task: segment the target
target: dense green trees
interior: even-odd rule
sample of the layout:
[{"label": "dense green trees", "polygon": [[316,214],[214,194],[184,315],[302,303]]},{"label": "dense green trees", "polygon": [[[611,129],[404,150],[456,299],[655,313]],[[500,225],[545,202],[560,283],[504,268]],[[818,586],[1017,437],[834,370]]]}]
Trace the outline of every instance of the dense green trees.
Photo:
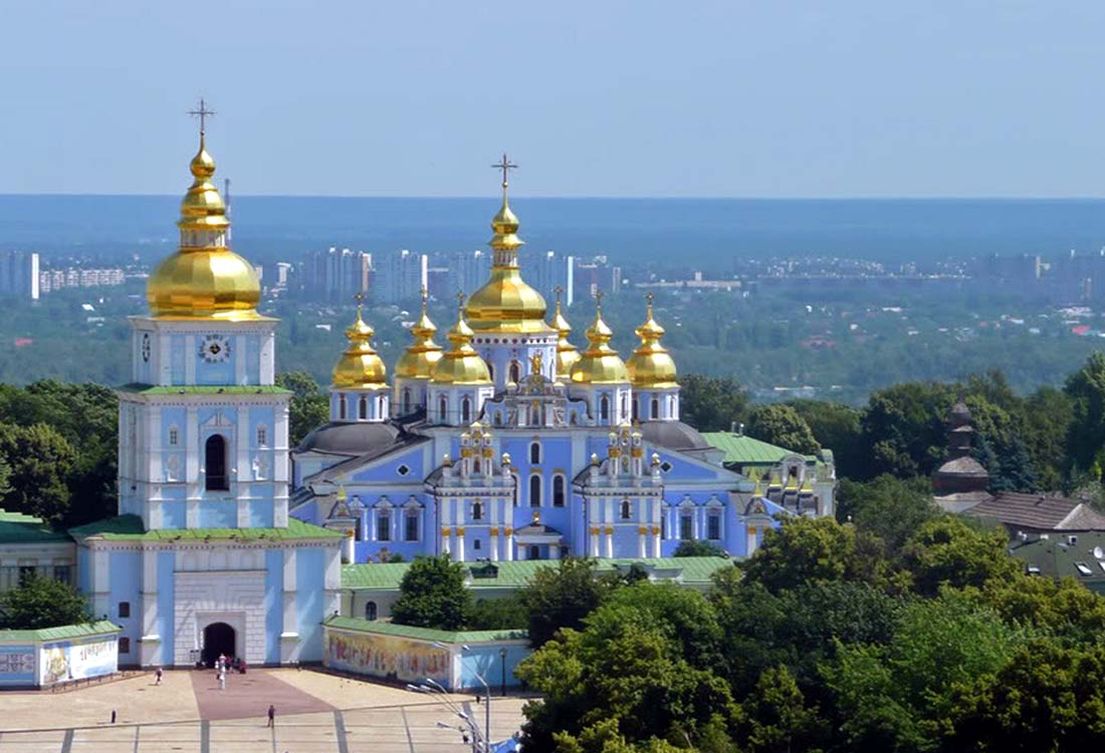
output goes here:
[{"label": "dense green trees", "polygon": [[466,569],[461,563],[454,562],[446,555],[435,557],[417,557],[406,571],[400,583],[400,594],[392,608],[392,620],[399,624],[454,631],[464,627],[473,607],[472,595],[465,585]]},{"label": "dense green trees", "polygon": [[311,375],[305,371],[293,371],[277,374],[276,379],[277,385],[293,392],[289,407],[289,446],[294,448],[314,429],[326,423],[330,414],[328,397]]},{"label": "dense green trees", "polygon": [[0,629],[40,629],[87,622],[91,619],[87,601],[71,585],[46,577],[32,575],[25,578],[19,586],[0,595]]},{"label": "dense green trees", "polygon": [[566,558],[559,561],[557,567],[541,568],[519,596],[528,617],[528,626],[530,640],[533,645],[540,646],[552,639],[557,630],[564,628],[580,628],[583,619],[595,609],[616,585],[616,578],[598,576],[595,569],[595,561],[588,559]]},{"label": "dense green trees", "polygon": [[783,404],[758,405],[749,412],[746,433],[760,440],[803,454],[814,454],[821,448],[810,427],[793,407]]}]

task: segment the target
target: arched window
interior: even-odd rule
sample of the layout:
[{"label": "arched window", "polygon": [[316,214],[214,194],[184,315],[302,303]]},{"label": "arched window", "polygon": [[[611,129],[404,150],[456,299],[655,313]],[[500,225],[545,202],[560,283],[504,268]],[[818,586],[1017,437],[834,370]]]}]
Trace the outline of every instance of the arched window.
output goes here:
[{"label": "arched window", "polygon": [[259,447],[265,447],[267,444],[267,426],[261,425],[257,427],[256,432],[257,443]]},{"label": "arched window", "polygon": [[478,501],[473,503],[472,508],[472,520],[482,520],[483,514],[483,506],[481,502]]},{"label": "arched window", "polygon": [[529,487],[529,499],[531,507],[541,507],[541,478],[537,475],[530,476]]},{"label": "arched window", "polygon": [[226,449],[226,440],[221,434],[214,434],[207,439],[205,445],[205,489],[211,491],[224,491],[229,490],[229,486],[227,474]]},{"label": "arched window", "polygon": [[420,510],[415,507],[409,507],[405,510],[404,517],[404,540],[408,542],[417,542],[419,539]]},{"label": "arched window", "polygon": [[494,383],[494,367],[489,362],[487,365],[488,370],[489,378]]},{"label": "arched window", "polygon": [[468,397],[464,397],[462,401],[462,406],[461,414],[462,422],[466,423],[470,421],[471,417],[471,402]]},{"label": "arched window", "polygon": [[411,409],[411,393],[409,388],[405,388],[402,392],[402,400],[401,404],[402,412],[405,415],[410,413]]},{"label": "arched window", "polygon": [[377,541],[391,541],[391,507],[383,507],[376,510],[376,525]]},{"label": "arched window", "polygon": [[651,401],[650,412],[650,419],[659,419],[659,403],[658,399],[654,397]]},{"label": "arched window", "polygon": [[359,419],[364,420],[368,418],[368,407],[367,400],[366,396],[361,396],[359,400]]},{"label": "arched window", "polygon": [[627,498],[621,501],[620,510],[620,517],[624,520],[630,519],[631,515],[631,507],[630,502]]},{"label": "arched window", "polygon": [[603,421],[609,421],[610,405],[608,397],[604,395],[601,399],[600,404],[600,419]]},{"label": "arched window", "polygon": [[553,479],[553,507],[563,507],[565,504],[565,478],[561,475],[556,475]]},{"label": "arched window", "polygon": [[623,418],[625,416],[629,413],[628,402],[628,397],[626,394],[622,394],[620,402],[620,414]]},{"label": "arched window", "polygon": [[346,398],[344,394],[340,394],[338,399],[339,405],[339,420],[345,420],[347,415],[347,411]]},{"label": "arched window", "polygon": [[530,545],[528,548],[528,559],[533,560],[537,560],[541,559],[540,552],[540,547],[537,545]]},{"label": "arched window", "polygon": [[439,415],[439,419],[442,423],[446,420],[447,412],[447,400],[443,395],[439,400],[438,411]]},{"label": "arched window", "polygon": [[530,464],[539,464],[541,461],[541,447],[539,442],[533,442],[530,446]]},{"label": "arched window", "polygon": [[378,608],[376,602],[370,601],[365,604],[365,620],[370,621],[376,620],[378,616]]},{"label": "arched window", "polygon": [[639,417],[638,400],[632,400],[632,420],[637,421]]},{"label": "arched window", "polygon": [[509,367],[509,373],[510,381],[517,383],[520,381],[520,364],[516,361],[512,361]]}]

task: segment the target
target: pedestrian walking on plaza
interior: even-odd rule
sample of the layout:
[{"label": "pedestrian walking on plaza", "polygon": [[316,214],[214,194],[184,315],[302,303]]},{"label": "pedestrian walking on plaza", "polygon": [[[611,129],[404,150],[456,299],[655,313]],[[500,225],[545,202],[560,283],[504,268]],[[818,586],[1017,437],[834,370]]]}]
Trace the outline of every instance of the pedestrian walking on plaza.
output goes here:
[{"label": "pedestrian walking on plaza", "polygon": [[112,709],[111,714],[111,724],[116,724],[117,712],[115,709]]},{"label": "pedestrian walking on plaza", "polygon": [[267,714],[268,722],[267,727],[274,727],[275,709],[274,705],[270,704],[268,708]]},{"label": "pedestrian walking on plaza", "polygon": [[160,685],[162,680],[163,673],[163,669],[160,667],[158,667],[155,672],[155,685]]}]

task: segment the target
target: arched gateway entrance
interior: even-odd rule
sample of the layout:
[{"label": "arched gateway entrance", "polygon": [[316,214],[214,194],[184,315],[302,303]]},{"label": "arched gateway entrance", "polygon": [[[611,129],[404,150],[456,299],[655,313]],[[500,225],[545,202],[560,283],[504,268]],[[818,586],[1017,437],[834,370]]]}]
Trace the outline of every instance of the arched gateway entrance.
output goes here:
[{"label": "arched gateway entrance", "polygon": [[236,656],[235,631],[231,626],[223,622],[215,622],[204,628],[203,635],[202,662],[207,667],[213,667],[220,654],[230,657]]}]

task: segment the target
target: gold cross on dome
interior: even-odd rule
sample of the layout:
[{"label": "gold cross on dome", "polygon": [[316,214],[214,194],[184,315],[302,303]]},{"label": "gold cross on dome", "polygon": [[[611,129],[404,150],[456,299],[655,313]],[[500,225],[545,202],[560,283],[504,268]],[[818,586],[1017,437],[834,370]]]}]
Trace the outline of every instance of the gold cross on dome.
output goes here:
[{"label": "gold cross on dome", "polygon": [[508,185],[508,171],[511,169],[517,169],[518,165],[510,162],[506,153],[504,151],[500,162],[492,165],[493,168],[500,169],[502,172],[502,187],[505,189]]},{"label": "gold cross on dome", "polygon": [[597,308],[601,309],[604,293],[601,289],[596,287],[594,294],[594,298],[596,303]]},{"label": "gold cross on dome", "polygon": [[557,304],[561,303],[561,297],[563,292],[563,288],[558,284],[554,289]]},{"label": "gold cross on dome", "polygon": [[205,133],[206,118],[216,115],[215,111],[208,109],[207,104],[203,98],[200,98],[198,106],[196,110],[190,110],[188,114],[194,117],[199,117],[200,121],[200,131],[201,135]]},{"label": "gold cross on dome", "polygon": [[651,291],[646,294],[646,300],[649,306],[653,305],[655,295]]},{"label": "gold cross on dome", "polygon": [[464,303],[466,297],[463,291],[458,290],[456,295],[456,299],[458,303],[458,309],[463,311]]}]

